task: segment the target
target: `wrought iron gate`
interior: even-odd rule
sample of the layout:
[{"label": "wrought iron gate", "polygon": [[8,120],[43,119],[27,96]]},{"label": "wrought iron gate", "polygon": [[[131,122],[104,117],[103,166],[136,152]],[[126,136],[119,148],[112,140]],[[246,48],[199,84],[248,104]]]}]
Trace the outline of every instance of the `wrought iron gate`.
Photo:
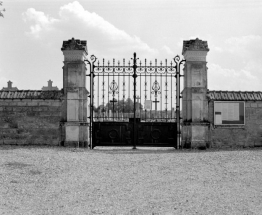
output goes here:
[{"label": "wrought iron gate", "polygon": [[180,60],[179,56],[174,57],[173,61],[168,65],[166,59],[164,63],[157,64],[157,59],[154,63],[145,61],[143,65],[138,59],[135,52],[131,63],[124,60],[122,65],[113,59],[113,63],[102,61],[95,64],[97,59],[93,54],[87,62],[90,66],[90,71],[88,75],[90,86],[89,92],[90,110],[89,118],[90,122],[90,147],[101,146],[133,146],[134,149],[137,146],[152,146],[171,147],[180,148],[180,91],[180,66],[186,60]]}]

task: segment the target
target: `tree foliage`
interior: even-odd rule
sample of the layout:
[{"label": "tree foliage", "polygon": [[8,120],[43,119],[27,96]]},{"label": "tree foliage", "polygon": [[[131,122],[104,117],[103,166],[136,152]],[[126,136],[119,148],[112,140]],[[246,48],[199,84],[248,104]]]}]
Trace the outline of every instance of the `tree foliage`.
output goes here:
[{"label": "tree foliage", "polygon": [[[2,10],[0,10],[0,16],[4,17],[3,12],[6,10],[4,9]],[[2,0],[1,2],[0,0],[0,6],[4,5],[3,4]]]},{"label": "tree foliage", "polygon": [[[94,108],[94,111],[97,112],[105,112],[109,110],[116,112],[125,113],[129,113],[134,111],[134,103],[132,99],[129,98],[125,100],[124,99],[117,101],[115,98],[114,102],[115,100],[114,105],[112,101],[108,103],[105,105],[100,105],[96,108]],[[141,103],[136,102],[136,109],[138,110],[143,109],[143,105],[142,107]]]}]

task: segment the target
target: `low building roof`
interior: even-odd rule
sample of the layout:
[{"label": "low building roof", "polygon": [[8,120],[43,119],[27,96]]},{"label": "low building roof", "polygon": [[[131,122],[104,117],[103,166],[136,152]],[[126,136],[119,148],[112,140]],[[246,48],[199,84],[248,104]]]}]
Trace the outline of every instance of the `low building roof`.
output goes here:
[{"label": "low building roof", "polygon": [[57,90],[51,91],[33,90],[20,90],[16,91],[0,91],[0,99],[56,99],[62,99],[63,95],[63,91],[62,90],[58,91]]},{"label": "low building roof", "polygon": [[235,100],[244,101],[262,101],[262,92],[258,91],[254,92],[255,91],[210,91],[208,90],[207,94],[208,100],[219,101],[237,101]]}]

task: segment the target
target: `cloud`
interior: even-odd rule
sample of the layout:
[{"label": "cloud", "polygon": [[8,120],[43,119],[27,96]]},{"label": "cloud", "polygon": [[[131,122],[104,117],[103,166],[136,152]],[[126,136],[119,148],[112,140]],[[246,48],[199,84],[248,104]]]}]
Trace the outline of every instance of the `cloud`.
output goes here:
[{"label": "cloud", "polygon": [[0,77],[0,91],[3,87],[7,87],[7,83],[9,80],[8,79],[4,77]]},{"label": "cloud", "polygon": [[93,12],[92,13],[86,10],[79,2],[75,1],[61,7],[59,11],[59,18],[56,19],[51,17],[43,12],[37,11],[33,8],[30,8],[22,15],[26,23],[33,22],[30,27],[30,31],[26,33],[35,38],[46,40],[53,40],[54,36],[61,41],[62,40],[69,39],[73,37],[77,39],[86,40],[88,44],[96,54],[106,56],[112,56],[112,53],[116,53],[116,55],[121,56],[128,52],[132,55],[134,51],[138,52],[143,55],[154,55],[159,54],[157,50],[150,47],[137,36],[131,36],[124,31],[117,28],[97,14]]},{"label": "cloud", "polygon": [[173,56],[176,54],[167,46],[165,45],[161,48],[168,54]]},{"label": "cloud", "polygon": [[256,59],[260,58],[261,60],[262,50],[262,37],[258,35],[247,35],[249,36],[236,37],[232,37],[227,39],[225,42],[227,46],[228,51],[233,54],[235,54],[240,57],[244,58],[251,57]]},{"label": "cloud", "polygon": [[238,71],[234,69],[223,68],[220,66],[216,64],[210,64],[208,67],[208,88],[211,90],[229,90],[236,91],[240,90],[253,91],[260,91],[261,89],[261,77],[256,76],[250,67],[246,67]]},{"label": "cloud", "polygon": [[30,26],[30,32],[27,33],[30,35],[31,35],[36,38],[39,38],[41,33],[42,33],[45,31],[50,31],[53,29],[52,25],[59,20],[54,19],[40,11],[37,11],[33,8],[28,8],[27,11],[22,14],[23,18],[24,21],[26,22],[33,21],[34,23],[34,24]]},{"label": "cloud", "polygon": [[213,50],[217,52],[222,53],[223,51],[224,50],[220,47],[214,46],[215,47],[211,47],[210,50]]},{"label": "cloud", "polygon": [[[209,83],[208,88],[216,90],[235,90],[258,91],[262,91],[262,85],[261,87],[262,77],[262,63],[261,59],[262,53],[262,37],[258,35],[250,35],[246,36],[238,37],[233,37],[226,39],[223,48],[223,60],[217,61],[221,63],[210,63],[208,71]],[[215,59],[213,57],[213,61],[220,58],[217,54]],[[211,46],[211,52],[215,48]]]}]

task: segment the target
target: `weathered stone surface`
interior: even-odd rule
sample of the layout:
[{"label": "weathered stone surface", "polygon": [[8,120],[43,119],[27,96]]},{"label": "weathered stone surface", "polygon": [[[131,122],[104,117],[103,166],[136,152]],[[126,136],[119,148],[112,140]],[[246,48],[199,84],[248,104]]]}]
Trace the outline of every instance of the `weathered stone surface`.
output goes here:
[{"label": "weathered stone surface", "polygon": [[[262,109],[258,106],[256,102],[249,101],[245,103],[245,125],[232,125],[234,126],[225,125],[217,126],[211,126],[210,133],[211,147],[247,147],[262,146]],[[212,100],[209,104],[209,120],[211,123],[213,125],[214,121],[213,110],[214,112],[214,103]]]},{"label": "weathered stone surface", "polygon": [[[0,114],[0,144],[9,144],[26,145],[30,144],[37,145],[35,144],[46,145],[58,145],[60,141],[60,132],[61,110],[61,106],[57,106],[62,104],[60,100],[56,101],[55,105],[50,107],[53,103],[49,101],[39,100],[41,101],[28,100],[30,101],[22,101],[16,100],[7,102],[0,99],[0,107],[1,105]],[[38,106],[38,102],[41,102],[41,106]]]},{"label": "weathered stone surface", "polygon": [[86,66],[84,62],[87,56],[86,42],[72,39],[73,40],[64,41],[62,49],[64,55],[63,78],[64,99],[61,110],[63,123],[61,125],[61,139],[62,145],[74,144],[76,142],[87,142],[87,129],[83,129],[79,122],[87,122],[87,116],[86,118],[87,108],[87,93],[85,80],[86,76]]},{"label": "weathered stone surface", "polygon": [[183,118],[182,145],[183,147],[200,148],[198,147],[205,148],[208,144],[209,140],[208,129],[208,125],[205,124],[208,120],[207,89],[207,74],[206,57],[209,50],[206,41],[202,41],[198,39],[194,40],[184,41],[183,49],[182,53],[186,60],[184,71],[184,88],[182,94],[182,114]]}]

